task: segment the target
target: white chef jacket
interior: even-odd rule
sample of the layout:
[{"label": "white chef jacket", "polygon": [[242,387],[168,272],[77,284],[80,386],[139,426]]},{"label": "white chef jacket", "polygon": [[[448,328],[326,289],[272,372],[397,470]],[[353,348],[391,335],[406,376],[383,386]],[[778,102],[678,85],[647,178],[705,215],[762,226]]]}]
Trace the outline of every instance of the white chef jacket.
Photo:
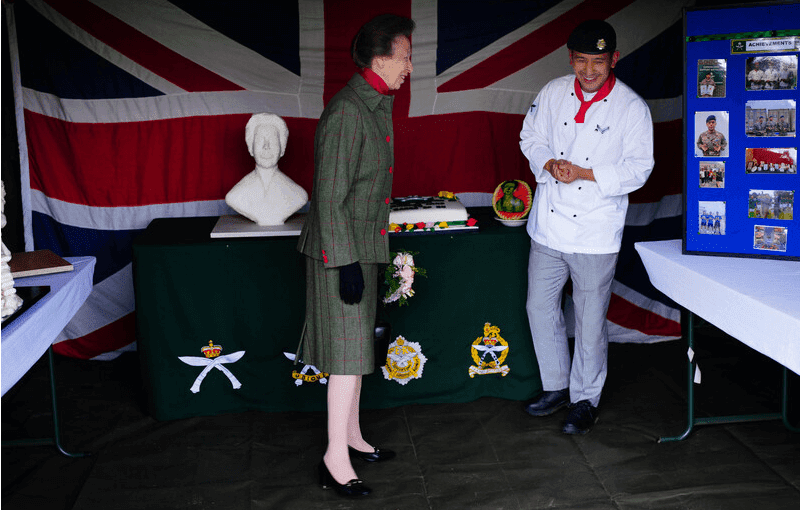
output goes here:
[{"label": "white chef jacket", "polygon": [[[574,74],[551,80],[538,94],[524,120],[520,144],[523,153],[528,159],[537,184],[527,230],[534,241],[555,250],[567,253],[605,254],[619,252],[628,203],[628,194],[644,185],[653,168],[653,132],[651,114],[644,100],[618,79],[608,97],[589,106],[583,125],[574,121],[581,103],[574,93]],[[543,167],[549,159],[565,159],[579,166],[592,169],[596,182],[579,179],[567,184],[557,181]]]},{"label": "white chef jacket", "polygon": [[758,69],[759,70],[753,69],[748,74],[748,80],[753,81],[760,81],[764,80],[764,73],[762,70]]}]

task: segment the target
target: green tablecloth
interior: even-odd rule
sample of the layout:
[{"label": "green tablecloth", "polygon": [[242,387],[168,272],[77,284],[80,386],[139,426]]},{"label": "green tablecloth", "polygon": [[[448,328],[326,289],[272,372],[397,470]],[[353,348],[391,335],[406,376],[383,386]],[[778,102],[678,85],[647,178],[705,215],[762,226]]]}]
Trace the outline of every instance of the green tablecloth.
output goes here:
[{"label": "green tablecloth", "polygon": [[[283,352],[295,353],[304,319],[304,259],[295,249],[297,237],[210,239],[217,217],[155,219],[133,245],[138,344],[149,411],[159,420],[255,409],[269,411],[325,409],[325,386],[316,381],[297,384],[291,373],[304,367],[288,360]],[[392,235],[391,250],[417,251],[416,264],[426,269],[429,277],[415,279],[416,294],[406,306],[380,305],[379,315],[391,324],[393,339],[401,334],[407,341],[419,343],[426,360],[421,378],[408,380],[406,385],[385,378],[381,370],[364,377],[361,405],[365,408],[393,407],[411,403],[465,402],[489,395],[518,400],[529,399],[542,389],[525,312],[527,261],[530,241],[523,227],[506,227],[495,221],[490,209],[474,209],[469,212],[479,220],[480,232],[422,235]],[[472,343],[483,337],[484,323],[499,327],[501,336],[507,343],[507,374],[469,375],[469,367],[474,365]],[[231,375],[213,367],[201,381],[196,381],[208,362],[200,350],[211,342],[222,347],[221,357],[244,351],[240,358],[221,364]]]}]

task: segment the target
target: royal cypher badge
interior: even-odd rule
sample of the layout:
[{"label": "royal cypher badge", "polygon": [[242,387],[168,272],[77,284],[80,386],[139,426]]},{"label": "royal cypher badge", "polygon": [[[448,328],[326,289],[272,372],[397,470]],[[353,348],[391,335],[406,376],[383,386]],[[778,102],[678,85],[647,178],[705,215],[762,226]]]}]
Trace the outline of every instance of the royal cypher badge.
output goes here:
[{"label": "royal cypher badge", "polygon": [[468,372],[471,379],[476,375],[481,375],[499,373],[505,376],[509,373],[510,369],[507,365],[503,365],[508,354],[509,350],[508,344],[500,334],[500,328],[487,322],[484,326],[484,332],[483,336],[477,338],[471,345],[471,352],[475,365],[469,367]]}]

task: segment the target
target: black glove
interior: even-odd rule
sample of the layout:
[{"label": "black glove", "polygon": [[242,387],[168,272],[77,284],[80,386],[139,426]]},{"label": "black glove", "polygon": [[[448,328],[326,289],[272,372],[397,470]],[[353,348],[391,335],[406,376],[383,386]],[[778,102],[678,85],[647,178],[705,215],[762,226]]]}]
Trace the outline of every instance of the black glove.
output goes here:
[{"label": "black glove", "polygon": [[356,304],[361,301],[364,288],[364,282],[362,270],[359,262],[354,262],[348,265],[340,267],[339,273],[340,279],[340,298],[347,304]]}]

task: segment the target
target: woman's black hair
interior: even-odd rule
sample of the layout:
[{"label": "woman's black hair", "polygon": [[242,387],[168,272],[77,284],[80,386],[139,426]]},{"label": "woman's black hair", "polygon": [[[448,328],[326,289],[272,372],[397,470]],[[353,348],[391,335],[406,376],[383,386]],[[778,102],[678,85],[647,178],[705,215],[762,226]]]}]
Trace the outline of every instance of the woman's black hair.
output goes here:
[{"label": "woman's black hair", "polygon": [[382,14],[372,19],[362,26],[353,39],[351,45],[351,53],[354,63],[360,68],[371,68],[372,59],[377,56],[388,56],[393,54],[392,41],[399,35],[410,37],[415,27],[415,22],[408,18],[392,14]]}]

